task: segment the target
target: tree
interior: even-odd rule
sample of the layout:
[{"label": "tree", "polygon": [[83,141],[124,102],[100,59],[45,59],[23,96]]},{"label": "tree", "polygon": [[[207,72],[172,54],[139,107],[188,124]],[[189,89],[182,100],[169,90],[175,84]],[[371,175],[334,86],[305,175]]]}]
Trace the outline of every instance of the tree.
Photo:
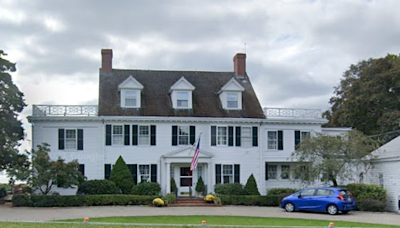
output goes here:
[{"label": "tree", "polygon": [[248,179],[246,185],[245,184],[244,189],[248,195],[260,195],[259,191],[258,190],[257,184],[253,174],[251,174]]},{"label": "tree", "polygon": [[129,194],[131,191],[135,183],[134,182],[131,172],[130,172],[128,167],[125,162],[121,156],[119,156],[118,160],[117,160],[115,165],[113,167],[112,171],[110,175],[110,181],[113,181],[121,190],[123,194]]},{"label": "tree", "polygon": [[204,192],[205,188],[204,182],[201,176],[200,177],[197,182],[195,190],[196,190],[196,192],[200,193]]},{"label": "tree", "polygon": [[[339,86],[335,87],[334,96],[330,99],[331,109],[325,112],[325,116],[329,119],[329,123],[325,126],[336,127],[351,127],[362,132],[367,135],[376,135],[381,134],[386,137],[382,137],[383,143],[391,139],[400,134],[400,55],[393,55],[389,54],[383,58],[363,60],[356,64],[349,67],[351,68],[344,72],[343,77],[340,82]],[[386,134],[392,132],[396,134]]]},{"label": "tree", "polygon": [[76,160],[66,163],[64,159],[59,158],[54,161],[50,160],[48,153],[50,152],[49,145],[45,143],[41,144],[43,145],[38,145],[36,151],[32,150],[32,176],[29,182],[35,190],[39,190],[43,195],[49,194],[53,187],[57,186],[65,188],[69,188],[74,186],[78,186],[80,182],[81,182],[85,179],[79,170],[79,164]]},{"label": "tree", "polygon": [[293,171],[294,176],[299,179],[304,183],[310,184],[314,182],[322,176],[322,181],[327,182],[331,181],[333,186],[338,186],[338,179],[342,180],[353,179],[355,170],[357,172],[362,168],[368,169],[370,166],[370,158],[372,158],[371,152],[378,146],[376,141],[366,136],[362,133],[355,130],[341,136],[331,136],[320,133],[317,133],[315,137],[312,137],[301,142],[296,150],[291,155],[292,161],[296,161],[298,165],[296,165]]},{"label": "tree", "polygon": [[19,145],[18,141],[23,139],[24,135],[21,121],[17,119],[19,112],[20,114],[26,105],[24,102],[23,95],[12,81],[10,73],[16,71],[15,63],[12,63],[1,57],[7,55],[0,49],[0,171],[13,167],[14,161],[20,161],[21,157],[18,157],[18,152],[17,148]]}]

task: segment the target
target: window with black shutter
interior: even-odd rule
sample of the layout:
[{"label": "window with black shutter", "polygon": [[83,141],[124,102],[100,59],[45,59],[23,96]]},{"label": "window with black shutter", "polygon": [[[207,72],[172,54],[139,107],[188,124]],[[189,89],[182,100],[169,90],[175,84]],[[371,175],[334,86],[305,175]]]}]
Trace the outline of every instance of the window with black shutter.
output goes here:
[{"label": "window with black shutter", "polygon": [[177,136],[178,132],[178,126],[172,126],[172,144],[173,146],[177,146],[178,144],[178,134]]},{"label": "window with black shutter", "polygon": [[150,145],[156,145],[156,127],[155,125],[151,125],[150,128],[151,134]]},{"label": "window with black shutter", "polygon": [[64,136],[65,138],[64,133],[64,129],[58,129],[58,134],[59,150],[64,150],[65,146],[64,143],[65,141]]},{"label": "window with black shutter", "polygon": [[235,146],[241,146],[241,127],[236,127],[235,130],[235,134],[236,142]]},{"label": "window with black shutter", "polygon": [[228,146],[233,146],[234,144],[234,128],[231,126],[229,126],[228,129]]},{"label": "window with black shutter", "polygon": [[190,126],[190,144],[192,145],[194,144],[196,140],[195,135],[195,126]]},{"label": "window with black shutter", "polygon": [[84,177],[85,175],[85,165],[83,164],[79,164],[79,170]]},{"label": "window with black shutter", "polygon": [[216,184],[220,184],[221,182],[221,164],[216,164],[215,167],[216,180]]},{"label": "window with black shutter", "polygon": [[138,125],[133,125],[132,128],[132,145],[138,145]]},{"label": "window with black shutter", "polygon": [[124,145],[130,145],[130,125],[124,125]]},{"label": "window with black shutter", "polygon": [[151,164],[151,182],[157,182],[157,165],[155,164]]},{"label": "window with black shutter", "polygon": [[240,183],[240,166],[239,164],[235,164],[234,167],[234,183]]},{"label": "window with black shutter", "polygon": [[211,126],[211,146],[216,146],[216,126]]},{"label": "window with black shutter", "polygon": [[84,140],[83,129],[78,129],[78,135],[77,146],[77,150],[83,150],[84,148]]},{"label": "window with black shutter", "polygon": [[283,131],[278,131],[278,150],[283,150]]},{"label": "window with black shutter", "polygon": [[112,125],[106,125],[106,146],[112,145]]},{"label": "window with black shutter", "polygon": [[110,178],[111,170],[111,164],[105,164],[104,167],[105,172],[104,173],[104,177],[105,179],[109,179]]},{"label": "window with black shutter", "polygon": [[257,147],[258,147],[258,127],[252,127],[252,146]]},{"label": "window with black shutter", "polygon": [[268,165],[269,164],[265,163],[265,180],[268,180]]}]

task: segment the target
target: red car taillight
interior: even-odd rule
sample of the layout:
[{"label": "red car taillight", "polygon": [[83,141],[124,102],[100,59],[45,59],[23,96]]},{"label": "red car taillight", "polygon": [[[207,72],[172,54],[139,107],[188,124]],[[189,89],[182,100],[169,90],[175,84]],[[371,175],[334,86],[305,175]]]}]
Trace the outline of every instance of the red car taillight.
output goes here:
[{"label": "red car taillight", "polygon": [[344,200],[343,195],[339,195],[338,197],[337,195],[337,198],[344,202]]}]

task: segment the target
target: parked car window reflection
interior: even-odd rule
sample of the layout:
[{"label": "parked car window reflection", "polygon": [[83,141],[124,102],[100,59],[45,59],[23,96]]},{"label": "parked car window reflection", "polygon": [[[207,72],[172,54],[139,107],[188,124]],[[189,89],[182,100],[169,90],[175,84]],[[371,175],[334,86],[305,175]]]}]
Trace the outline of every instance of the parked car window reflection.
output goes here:
[{"label": "parked car window reflection", "polygon": [[323,189],[318,189],[316,195],[319,196],[323,196],[332,195],[335,193],[331,190]]},{"label": "parked car window reflection", "polygon": [[301,196],[313,196],[315,191],[315,189],[307,189],[301,192]]}]

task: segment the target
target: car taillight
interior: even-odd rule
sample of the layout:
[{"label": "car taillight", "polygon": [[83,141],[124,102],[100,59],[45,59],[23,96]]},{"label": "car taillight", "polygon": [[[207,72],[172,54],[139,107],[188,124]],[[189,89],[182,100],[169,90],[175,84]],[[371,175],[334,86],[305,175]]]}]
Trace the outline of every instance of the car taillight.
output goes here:
[{"label": "car taillight", "polygon": [[337,195],[337,198],[344,202],[344,200],[343,195],[339,195],[338,197]]}]

